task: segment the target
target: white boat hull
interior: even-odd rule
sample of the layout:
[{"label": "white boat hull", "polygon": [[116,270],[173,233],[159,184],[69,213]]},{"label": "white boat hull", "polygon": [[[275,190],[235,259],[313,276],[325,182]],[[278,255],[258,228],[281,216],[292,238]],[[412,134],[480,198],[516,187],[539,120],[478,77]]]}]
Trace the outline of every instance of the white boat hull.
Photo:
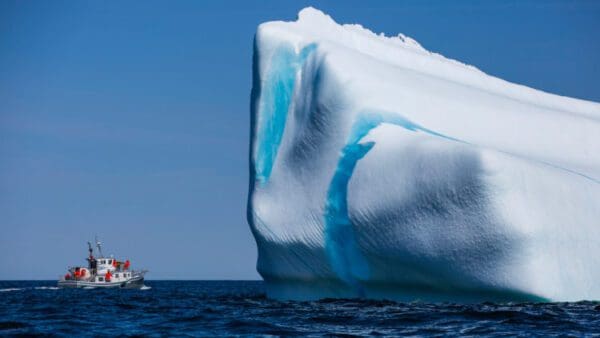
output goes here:
[{"label": "white boat hull", "polygon": [[132,278],[124,281],[104,282],[85,281],[79,280],[62,280],[58,281],[58,287],[65,288],[127,288],[131,289],[140,288],[144,286],[144,276],[135,276]]}]

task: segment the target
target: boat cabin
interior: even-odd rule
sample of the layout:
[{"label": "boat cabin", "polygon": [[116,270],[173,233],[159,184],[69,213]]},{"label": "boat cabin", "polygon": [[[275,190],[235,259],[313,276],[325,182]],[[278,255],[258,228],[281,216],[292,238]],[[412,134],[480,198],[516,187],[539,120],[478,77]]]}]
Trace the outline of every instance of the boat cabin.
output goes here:
[{"label": "boat cabin", "polygon": [[132,273],[128,271],[126,272],[116,272],[106,275],[108,274],[102,275],[98,275],[96,276],[94,281],[97,282],[116,282],[125,281],[131,278],[132,278]]}]

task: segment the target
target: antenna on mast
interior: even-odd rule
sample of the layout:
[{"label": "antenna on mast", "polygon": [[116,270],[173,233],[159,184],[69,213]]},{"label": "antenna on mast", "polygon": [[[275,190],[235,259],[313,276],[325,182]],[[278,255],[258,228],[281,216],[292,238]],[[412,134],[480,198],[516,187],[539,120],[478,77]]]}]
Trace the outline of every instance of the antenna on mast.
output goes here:
[{"label": "antenna on mast", "polygon": [[99,241],[97,236],[95,236],[96,245],[98,249],[99,254],[100,256],[98,257],[104,257],[102,251],[101,246],[101,242]]},{"label": "antenna on mast", "polygon": [[93,255],[93,249],[91,244],[88,240],[87,244],[88,244],[89,257],[92,257]]}]

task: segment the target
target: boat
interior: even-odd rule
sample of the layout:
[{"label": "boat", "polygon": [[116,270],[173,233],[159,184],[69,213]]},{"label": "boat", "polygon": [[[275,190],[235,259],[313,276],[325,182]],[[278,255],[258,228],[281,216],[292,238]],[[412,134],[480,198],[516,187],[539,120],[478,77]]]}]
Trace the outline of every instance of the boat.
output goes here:
[{"label": "boat", "polygon": [[94,249],[89,241],[88,246],[89,255],[86,259],[88,263],[87,267],[79,266],[69,267],[67,273],[59,278],[57,287],[66,288],[140,288],[144,287],[144,277],[148,270],[135,271],[131,268],[131,264],[129,260],[121,260],[115,259],[112,255],[105,258],[102,252],[101,242],[96,238],[96,245],[98,252],[98,257],[94,257]]}]

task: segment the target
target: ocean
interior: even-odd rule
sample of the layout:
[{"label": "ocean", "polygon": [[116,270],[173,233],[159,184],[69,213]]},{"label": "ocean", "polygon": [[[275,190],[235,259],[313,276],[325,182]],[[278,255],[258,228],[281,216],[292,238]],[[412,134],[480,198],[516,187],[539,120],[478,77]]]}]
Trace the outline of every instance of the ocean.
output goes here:
[{"label": "ocean", "polygon": [[256,281],[148,281],[142,290],[57,289],[55,281],[1,281],[0,286],[0,335],[121,336],[210,336],[260,335],[287,336],[299,335],[322,336],[408,335],[415,336],[479,336],[534,335],[589,336],[600,335],[600,302],[555,303],[460,304],[355,300],[325,300],[305,302],[271,300],[266,297],[262,282]]}]

